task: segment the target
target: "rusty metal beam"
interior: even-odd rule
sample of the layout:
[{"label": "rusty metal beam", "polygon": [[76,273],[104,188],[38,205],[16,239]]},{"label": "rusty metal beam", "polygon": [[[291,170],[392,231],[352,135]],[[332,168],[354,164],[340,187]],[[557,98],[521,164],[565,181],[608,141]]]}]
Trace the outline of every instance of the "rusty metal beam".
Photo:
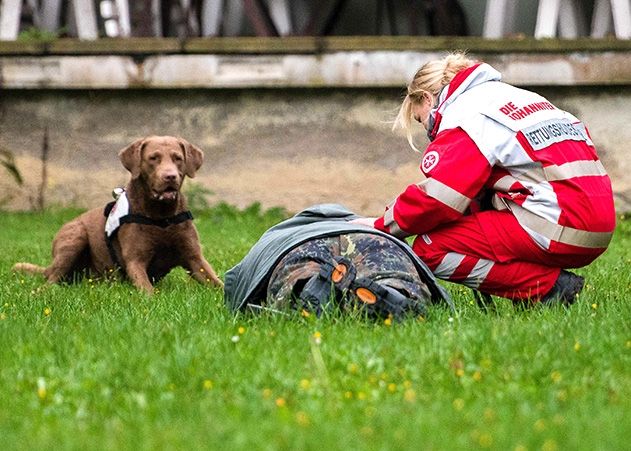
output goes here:
[{"label": "rusty metal beam", "polygon": [[272,20],[267,6],[260,0],[243,0],[244,9],[245,13],[253,26],[257,35],[262,36],[280,36]]}]

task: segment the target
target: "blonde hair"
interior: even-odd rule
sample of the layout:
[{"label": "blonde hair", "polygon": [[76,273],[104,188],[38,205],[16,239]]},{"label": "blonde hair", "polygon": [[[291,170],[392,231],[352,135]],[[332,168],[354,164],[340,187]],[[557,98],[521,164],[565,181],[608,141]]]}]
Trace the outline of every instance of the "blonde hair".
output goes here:
[{"label": "blonde hair", "polygon": [[417,71],[412,80],[407,87],[407,94],[404,99],[392,127],[393,131],[399,128],[405,129],[408,141],[413,150],[420,152],[413,143],[411,128],[413,117],[412,107],[416,104],[421,103],[424,96],[429,95],[433,98],[439,94],[443,87],[449,84],[457,73],[464,69],[472,66],[478,62],[468,58],[464,52],[454,52],[439,60],[435,60],[427,62]]}]

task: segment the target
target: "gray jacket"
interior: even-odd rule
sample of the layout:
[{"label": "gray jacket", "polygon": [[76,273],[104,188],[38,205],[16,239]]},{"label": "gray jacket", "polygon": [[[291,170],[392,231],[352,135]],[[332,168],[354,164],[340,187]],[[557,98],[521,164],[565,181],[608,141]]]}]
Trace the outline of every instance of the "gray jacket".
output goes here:
[{"label": "gray jacket", "polygon": [[277,263],[293,248],[311,239],[354,232],[371,233],[391,238],[395,242],[412,258],[421,278],[426,284],[431,293],[433,302],[445,302],[453,309],[453,304],[447,292],[439,285],[431,272],[406,243],[371,227],[348,222],[360,217],[342,206],[335,204],[320,204],[309,208],[267,230],[240,263],[229,270],[225,275],[224,299],[229,308],[235,311],[244,308],[248,303],[258,304],[265,295],[268,280]]}]

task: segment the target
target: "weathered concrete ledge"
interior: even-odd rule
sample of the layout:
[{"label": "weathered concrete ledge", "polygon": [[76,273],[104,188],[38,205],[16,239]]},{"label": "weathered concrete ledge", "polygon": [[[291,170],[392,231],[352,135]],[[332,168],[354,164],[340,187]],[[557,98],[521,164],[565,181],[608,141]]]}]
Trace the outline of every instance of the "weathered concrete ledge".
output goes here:
[{"label": "weathered concrete ledge", "polygon": [[326,38],[294,37],[290,38],[223,38],[178,40],[174,39],[106,39],[95,41],[84,41],[65,39],[47,42],[0,42],[0,87],[11,89],[76,89],[181,88],[330,87],[359,87],[376,88],[404,86],[419,66],[429,59],[438,57],[451,50],[465,49],[473,56],[491,63],[503,73],[505,81],[518,85],[543,86],[606,85],[631,85],[631,41],[607,39],[549,40],[522,39],[502,40],[487,40],[479,38],[375,37],[332,37]]},{"label": "weathered concrete ledge", "polygon": [[[418,156],[410,151],[404,136],[390,132],[390,123],[399,106],[401,91],[421,63],[451,50],[464,49],[502,71],[506,82],[532,87],[555,104],[584,120],[612,181],[618,212],[631,212],[631,160],[628,155],[631,132],[631,41],[607,40],[512,40],[490,41],[474,38],[344,38],[234,38],[178,40],[166,39],[101,40],[90,42],[61,40],[45,43],[0,43],[0,147],[13,151],[25,182],[18,188],[9,177],[0,178],[0,201],[7,201],[2,208],[29,209],[41,188],[43,131],[48,129],[46,204],[97,207],[110,200],[110,191],[128,178],[117,157],[117,151],[140,137],[151,134],[179,135],[200,146],[206,152],[206,162],[189,186],[210,190],[210,202],[224,201],[242,207],[258,201],[265,207],[282,206],[293,212],[315,203],[340,202],[361,214],[375,215],[410,183],[420,180]],[[428,142],[419,126],[416,145],[423,148]]]}]

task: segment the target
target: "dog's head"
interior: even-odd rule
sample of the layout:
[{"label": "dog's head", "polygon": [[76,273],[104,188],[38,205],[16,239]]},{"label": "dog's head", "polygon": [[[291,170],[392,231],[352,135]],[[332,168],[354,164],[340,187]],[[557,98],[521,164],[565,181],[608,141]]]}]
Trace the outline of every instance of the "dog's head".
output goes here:
[{"label": "dog's head", "polygon": [[123,166],[132,174],[132,179],[141,178],[149,189],[154,200],[169,202],[177,200],[182,183],[185,176],[193,178],[197,170],[201,167],[203,160],[203,152],[197,147],[183,139],[169,136],[150,136],[136,141],[120,151],[119,156]]}]

